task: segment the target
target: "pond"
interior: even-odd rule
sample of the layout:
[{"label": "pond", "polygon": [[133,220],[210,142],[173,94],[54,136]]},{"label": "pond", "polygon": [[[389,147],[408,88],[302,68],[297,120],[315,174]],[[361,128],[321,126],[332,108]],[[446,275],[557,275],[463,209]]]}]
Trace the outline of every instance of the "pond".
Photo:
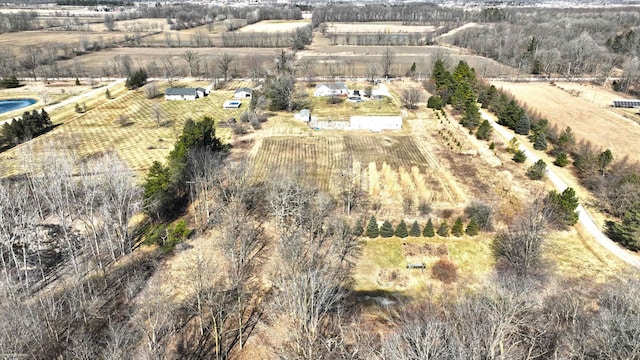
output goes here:
[{"label": "pond", "polygon": [[36,100],[32,99],[13,99],[9,100],[0,100],[0,114],[32,105],[32,104],[36,103]]}]

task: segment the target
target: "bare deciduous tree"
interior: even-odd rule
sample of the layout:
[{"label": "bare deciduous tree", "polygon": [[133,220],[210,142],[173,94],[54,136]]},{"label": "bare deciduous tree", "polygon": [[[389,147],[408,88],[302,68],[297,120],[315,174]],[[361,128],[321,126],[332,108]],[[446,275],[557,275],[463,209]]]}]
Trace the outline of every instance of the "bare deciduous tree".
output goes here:
[{"label": "bare deciduous tree", "polygon": [[383,51],[381,55],[380,64],[382,71],[384,77],[389,77],[391,76],[390,72],[395,58],[395,54],[393,50],[388,47],[383,50]]}]

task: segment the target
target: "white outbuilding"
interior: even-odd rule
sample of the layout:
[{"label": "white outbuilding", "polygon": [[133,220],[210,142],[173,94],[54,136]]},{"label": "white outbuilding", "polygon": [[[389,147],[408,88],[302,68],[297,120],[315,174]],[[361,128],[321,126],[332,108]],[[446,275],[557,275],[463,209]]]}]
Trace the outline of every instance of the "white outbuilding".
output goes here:
[{"label": "white outbuilding", "polygon": [[374,131],[375,132],[379,132],[383,130],[400,130],[402,127],[402,115],[396,116],[351,116],[350,121],[350,129],[355,130],[361,130],[361,129]]}]

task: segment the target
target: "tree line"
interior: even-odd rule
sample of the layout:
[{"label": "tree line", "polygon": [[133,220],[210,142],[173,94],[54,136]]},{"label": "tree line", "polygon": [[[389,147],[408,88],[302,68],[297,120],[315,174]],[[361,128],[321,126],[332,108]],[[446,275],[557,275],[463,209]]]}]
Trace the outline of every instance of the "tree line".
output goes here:
[{"label": "tree line", "polygon": [[638,22],[638,12],[615,9],[601,9],[595,13],[592,9],[517,9],[500,9],[495,16],[483,16],[484,25],[463,30],[457,33],[454,40],[455,45],[474,50],[477,54],[491,58],[527,73],[548,75],[555,74],[570,76],[588,75],[600,77],[605,80],[612,75],[614,69],[618,68],[623,70],[623,79],[618,88],[624,92],[633,89],[638,80],[638,42],[633,31],[629,30]]},{"label": "tree line", "polygon": [[379,32],[377,33],[366,34],[358,33],[342,33],[325,35],[329,38],[331,45],[346,45],[369,46],[414,46],[433,45],[432,39],[436,32],[416,33],[404,33],[392,34]]},{"label": "tree line", "polygon": [[311,44],[312,38],[312,31],[310,26],[305,26],[289,32],[263,32],[259,33],[249,32],[227,32],[222,34],[223,47],[246,47],[269,48],[284,48],[289,47],[296,50],[302,50],[306,46]]},{"label": "tree line", "polygon": [[406,25],[413,24],[423,24],[438,25],[448,22],[464,22],[470,17],[469,13],[461,9],[451,8],[446,8],[433,4],[405,4],[392,6],[379,4],[369,4],[365,7],[353,5],[339,4],[341,5],[321,6],[314,7],[312,17],[312,25],[316,27],[323,23],[332,22],[364,22],[387,21],[396,21],[401,22]]},{"label": "tree line", "polygon": [[27,112],[24,112],[22,117],[5,122],[2,128],[2,136],[0,139],[0,149],[4,149],[15,146],[21,143],[29,140],[42,134],[51,128],[53,124],[47,112],[43,108],[39,114],[35,109],[31,113]]}]

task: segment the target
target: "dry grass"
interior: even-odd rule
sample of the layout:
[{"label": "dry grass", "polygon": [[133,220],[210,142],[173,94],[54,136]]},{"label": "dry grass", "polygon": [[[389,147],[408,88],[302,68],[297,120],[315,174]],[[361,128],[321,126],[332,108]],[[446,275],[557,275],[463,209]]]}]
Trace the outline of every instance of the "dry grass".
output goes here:
[{"label": "dry grass", "polygon": [[301,27],[303,27],[311,24],[311,20],[307,19],[301,20],[267,20],[252,24],[244,27],[238,30],[240,32],[289,32]]},{"label": "dry grass", "polygon": [[82,49],[81,41],[86,41],[90,44],[96,43],[101,44],[108,44],[114,42],[118,43],[124,41],[125,36],[129,34],[125,32],[109,32],[75,31],[27,31],[23,32],[17,32],[0,34],[0,47],[11,49],[18,55],[22,54],[22,47],[32,45],[40,48],[44,50],[52,44],[69,45]]},{"label": "dry grass", "polygon": [[[619,94],[597,86],[560,83],[555,86],[545,83],[514,83],[496,82],[496,86],[514,94],[516,98],[548,119],[551,125],[555,125],[562,129],[571,127],[578,141],[586,140],[603,149],[611,149],[615,157],[619,159],[626,156],[635,161],[640,161],[640,154],[636,151],[637,145],[640,141],[640,127],[630,119],[626,118],[609,107],[611,100],[624,97]],[[573,95],[567,90],[572,90],[573,94],[579,95]]]},{"label": "dry grass", "polygon": [[[448,258],[459,267],[459,283],[469,286],[477,285],[492,272],[494,263],[489,246],[489,237],[483,236],[472,238],[441,238],[436,236],[435,238],[408,238],[404,240],[395,237],[387,239],[380,238],[364,240],[364,254],[357,262],[354,278],[355,282],[354,289],[358,291],[383,291],[402,294],[407,296],[422,295],[435,290],[439,291],[443,288],[443,284],[431,276],[431,267],[441,257],[442,251],[437,249],[445,247]],[[406,264],[424,262],[427,269],[407,269]]]},{"label": "dry grass", "polygon": [[[349,120],[350,116],[363,115],[400,115],[399,109],[392,99],[386,97],[381,100],[370,100],[365,98],[361,103],[353,103],[346,100],[338,104],[328,104],[329,97],[317,97],[313,96],[313,89],[309,90],[311,105],[311,109],[312,115],[317,117],[322,120],[328,119],[337,120]],[[361,92],[365,87],[360,87]]]},{"label": "dry grass", "polygon": [[[115,151],[135,171],[142,173],[156,160],[163,161],[173,147],[174,142],[181,132],[184,122],[190,118],[198,120],[205,116],[210,116],[217,120],[239,115],[245,109],[235,110],[222,110],[222,103],[234,95],[229,91],[218,91],[205,98],[194,101],[166,101],[161,97],[150,100],[145,97],[142,91],[126,91],[121,87],[110,92],[115,99],[106,101],[103,94],[86,102],[87,112],[80,114],[74,113],[74,103],[51,113],[53,122],[63,124],[50,132],[31,141],[37,153],[51,140],[58,141],[76,151],[83,157],[89,157],[108,151]],[[0,157],[10,174],[17,174],[20,170],[18,153],[24,144],[1,154]],[[160,106],[163,114],[163,126],[158,127],[152,113],[152,105],[157,102]],[[218,129],[217,136],[227,143],[231,137],[230,129]],[[124,127],[117,121],[122,114],[129,120]],[[185,84],[191,86],[202,86],[206,83]],[[166,85],[162,84],[158,90],[163,91]]]},{"label": "dry grass", "polygon": [[400,22],[394,22],[390,21],[390,22],[342,23],[328,23],[327,33],[383,33],[387,34],[396,33],[422,33],[435,31],[436,27],[424,25],[404,25]]}]

